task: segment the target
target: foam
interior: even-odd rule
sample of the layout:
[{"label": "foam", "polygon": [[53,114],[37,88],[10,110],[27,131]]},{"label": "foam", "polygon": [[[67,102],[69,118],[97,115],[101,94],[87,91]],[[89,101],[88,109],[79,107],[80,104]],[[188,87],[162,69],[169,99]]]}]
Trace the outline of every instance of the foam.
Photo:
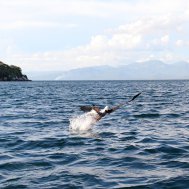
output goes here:
[{"label": "foam", "polygon": [[97,121],[95,117],[95,114],[93,113],[87,113],[71,118],[70,121],[69,129],[72,131],[86,131],[91,130],[94,125]]}]

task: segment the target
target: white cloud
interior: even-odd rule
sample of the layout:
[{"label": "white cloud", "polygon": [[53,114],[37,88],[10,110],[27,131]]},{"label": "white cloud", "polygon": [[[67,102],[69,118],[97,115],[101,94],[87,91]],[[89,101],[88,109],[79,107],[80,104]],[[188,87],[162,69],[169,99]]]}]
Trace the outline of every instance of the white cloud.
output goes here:
[{"label": "white cloud", "polygon": [[60,24],[51,22],[42,22],[38,21],[36,22],[30,21],[32,22],[20,21],[15,21],[17,22],[7,23],[0,23],[0,30],[10,30],[15,29],[36,28],[42,28],[57,27],[59,26],[60,28]]},{"label": "white cloud", "polygon": [[165,36],[161,37],[161,41],[162,45],[167,45],[169,41],[169,35],[167,34],[168,35],[163,35]]},{"label": "white cloud", "polygon": [[187,39],[188,40],[179,39],[177,41],[176,39],[175,46],[183,50],[187,50],[186,49],[188,50],[189,46],[189,40]]},{"label": "white cloud", "polygon": [[101,50],[105,48],[107,48],[107,46],[108,38],[104,35],[95,35],[97,36],[92,36],[91,41],[89,47],[88,45],[89,48],[92,47],[95,49],[97,49]]},{"label": "white cloud", "polygon": [[128,16],[131,19],[138,17],[144,17],[144,15],[156,15],[154,16],[164,15],[165,13],[180,14],[189,7],[189,2],[186,0],[163,0],[155,1],[153,0],[146,2],[146,0],[134,1],[125,1],[121,0],[113,1],[89,0],[52,0],[8,0],[0,0],[0,10],[2,17],[0,17],[0,21],[11,21],[20,20],[27,21],[36,21],[39,19],[43,21],[49,19],[59,19],[66,16],[91,16],[96,17],[120,19],[124,20],[128,20]]},{"label": "white cloud", "polygon": [[[13,29],[36,28],[62,27],[73,28],[78,27],[81,21],[81,17],[104,19],[111,24],[116,19],[112,28],[105,28],[105,31],[97,35],[93,35],[88,43],[69,49],[60,51],[52,48],[52,51],[46,52],[26,53],[19,51],[19,52],[11,50],[7,51],[7,56],[3,57],[11,64],[18,64],[26,70],[37,70],[42,69],[53,70],[63,70],[86,66],[107,65],[114,65],[126,63],[130,61],[136,61],[150,59],[163,59],[169,61],[173,61],[180,58],[178,52],[173,53],[175,47],[184,47],[186,43],[184,37],[188,36],[188,29],[186,26],[189,20],[189,1],[185,0],[170,0],[148,1],[144,0],[138,1],[126,1],[120,0],[116,1],[84,0],[53,0],[8,0],[0,0],[0,13],[5,16],[0,18],[0,30],[9,29]],[[78,33],[78,38],[84,38],[89,26],[85,24],[82,35]],[[72,22],[67,18],[75,17],[74,22]],[[119,23],[120,27],[115,27],[115,23]],[[98,26],[98,20],[96,24],[92,27]],[[6,43],[6,48],[10,45]],[[64,35],[64,29],[61,34]],[[43,31],[48,33],[48,30]]]},{"label": "white cloud", "polygon": [[[123,25],[119,27],[101,35],[93,36],[88,44],[84,45],[74,48],[63,51],[53,52],[36,53],[31,55],[29,54],[25,56],[23,54],[12,56],[12,58],[23,64],[22,67],[30,69],[39,69],[38,63],[40,63],[40,67],[44,69],[53,69],[57,70],[64,69],[69,69],[88,66],[107,65],[123,64],[124,61],[128,62],[132,60],[137,61],[154,58],[158,59],[162,59],[167,61],[171,61],[178,57],[177,54],[175,55],[167,50],[170,40],[170,36],[174,31],[168,26],[176,26],[178,20],[170,16],[165,16],[160,18],[154,18],[152,22],[152,18],[147,19],[147,18],[138,20],[129,24]],[[176,45],[181,45],[181,40],[177,40]],[[36,63],[37,66],[32,66]],[[154,52],[152,57],[152,51]],[[44,63],[46,66],[44,68]]]},{"label": "white cloud", "polygon": [[184,45],[184,41],[182,40],[177,40],[176,43],[177,48],[178,47],[182,47]]},{"label": "white cloud", "polygon": [[111,48],[118,49],[132,49],[136,47],[140,44],[141,40],[141,35],[129,33],[123,33],[121,34],[114,34],[110,40],[109,40],[108,44]]}]

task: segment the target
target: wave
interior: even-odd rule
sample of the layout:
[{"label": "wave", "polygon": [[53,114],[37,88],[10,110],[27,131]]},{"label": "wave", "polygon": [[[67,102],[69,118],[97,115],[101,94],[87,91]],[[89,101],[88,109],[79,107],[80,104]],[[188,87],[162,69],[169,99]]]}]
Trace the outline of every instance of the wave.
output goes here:
[{"label": "wave", "polygon": [[158,113],[143,113],[139,114],[135,114],[134,117],[137,118],[150,118],[148,119],[153,118],[159,118],[161,115]]}]

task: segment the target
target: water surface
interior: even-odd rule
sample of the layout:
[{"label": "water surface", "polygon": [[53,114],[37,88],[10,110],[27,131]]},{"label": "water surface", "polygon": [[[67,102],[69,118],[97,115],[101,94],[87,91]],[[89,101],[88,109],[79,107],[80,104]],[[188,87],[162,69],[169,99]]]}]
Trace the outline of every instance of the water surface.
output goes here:
[{"label": "water surface", "polygon": [[[56,82],[52,81],[40,82],[0,82],[0,184],[0,188],[7,189],[36,188],[45,189],[50,188],[54,189],[63,188],[154,188],[188,188],[189,184],[189,87],[189,81],[62,81]],[[86,105],[95,104],[101,106],[102,108],[106,105],[112,106],[124,102],[139,92],[143,93],[132,104],[128,105],[105,117],[94,126],[92,130],[85,133],[73,133],[69,131],[69,119],[82,113],[79,109],[79,105]]]}]

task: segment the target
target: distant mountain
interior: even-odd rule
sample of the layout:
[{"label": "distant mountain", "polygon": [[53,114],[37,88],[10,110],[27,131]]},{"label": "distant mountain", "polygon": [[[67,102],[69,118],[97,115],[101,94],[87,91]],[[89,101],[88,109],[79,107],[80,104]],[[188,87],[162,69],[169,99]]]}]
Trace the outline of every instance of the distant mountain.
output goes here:
[{"label": "distant mountain", "polygon": [[23,75],[22,72],[21,68],[13,65],[10,66],[0,61],[0,81],[29,81],[26,75]]},{"label": "distant mountain", "polygon": [[105,66],[91,67],[75,69],[65,72],[64,72],[56,77],[55,79],[60,80],[154,80],[175,79],[189,79],[189,63],[185,62],[179,62],[172,64],[167,64],[161,61],[157,61],[153,60],[155,61],[149,61],[137,63],[134,63],[122,66],[117,67]]}]

